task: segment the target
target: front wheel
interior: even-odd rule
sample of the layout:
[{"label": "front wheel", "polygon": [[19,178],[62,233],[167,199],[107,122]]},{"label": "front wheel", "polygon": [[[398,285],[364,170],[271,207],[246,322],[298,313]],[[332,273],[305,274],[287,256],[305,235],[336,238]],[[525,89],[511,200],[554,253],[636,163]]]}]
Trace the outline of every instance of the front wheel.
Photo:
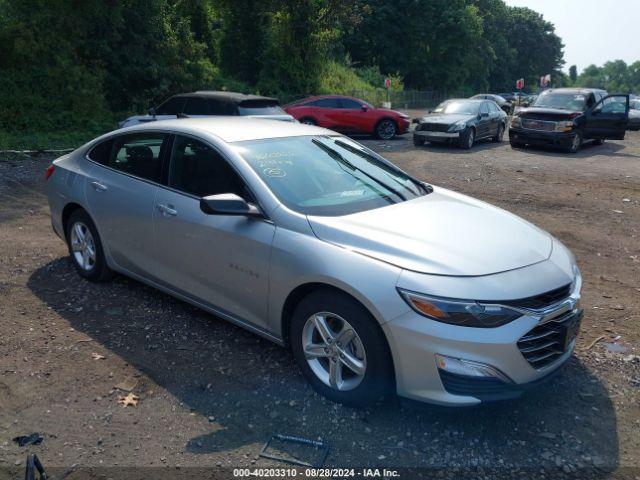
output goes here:
[{"label": "front wheel", "polygon": [[291,327],[291,345],[293,354],[305,377],[317,392],[334,401],[350,406],[364,406],[390,393],[393,382],[393,367],[385,337],[373,317],[357,302],[346,295],[328,290],[320,290],[312,293],[303,299],[294,311]]},{"label": "front wheel", "polygon": [[460,136],[458,142],[459,147],[463,149],[471,149],[474,143],[475,139],[475,131],[473,128],[469,128],[464,131],[460,133]]},{"label": "front wheel", "polygon": [[414,135],[413,138],[413,142],[414,146],[423,146],[425,142],[426,141],[422,138],[416,135]]},{"label": "front wheel", "polygon": [[76,210],[70,216],[67,222],[66,229],[66,236],[69,253],[75,268],[78,274],[89,281],[96,282],[106,281],[113,276],[113,271],[107,266],[100,238],[93,222],[89,215],[83,210]]},{"label": "front wheel", "polygon": [[582,137],[580,134],[576,134],[573,138],[571,143],[567,150],[568,153],[577,153],[581,147],[582,143]]},{"label": "front wheel", "polygon": [[397,125],[393,120],[389,119],[382,119],[376,126],[375,131],[375,135],[380,139],[385,140],[389,140],[393,138],[396,134],[397,130]]}]

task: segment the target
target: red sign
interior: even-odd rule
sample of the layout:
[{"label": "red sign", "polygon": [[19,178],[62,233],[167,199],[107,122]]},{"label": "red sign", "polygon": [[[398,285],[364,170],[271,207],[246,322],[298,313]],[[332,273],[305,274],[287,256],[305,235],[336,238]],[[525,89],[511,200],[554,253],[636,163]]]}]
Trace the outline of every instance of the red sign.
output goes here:
[{"label": "red sign", "polygon": [[385,83],[385,88],[389,89],[391,86],[391,79],[387,77],[386,79],[385,77],[384,85]]},{"label": "red sign", "polygon": [[522,78],[517,80],[516,85],[517,89],[521,90],[522,89],[524,88],[524,79]]}]

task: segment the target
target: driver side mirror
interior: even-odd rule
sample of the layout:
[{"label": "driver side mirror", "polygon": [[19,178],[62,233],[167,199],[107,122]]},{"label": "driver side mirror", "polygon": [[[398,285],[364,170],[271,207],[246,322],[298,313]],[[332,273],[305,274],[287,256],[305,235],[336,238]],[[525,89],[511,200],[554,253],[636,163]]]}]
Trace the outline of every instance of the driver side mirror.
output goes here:
[{"label": "driver side mirror", "polygon": [[156,112],[155,108],[151,107],[150,109],[149,107],[148,114],[153,117],[155,117],[156,116]]},{"label": "driver side mirror", "polygon": [[200,208],[203,213],[211,215],[246,216],[251,217],[263,217],[261,211],[254,205],[249,203],[242,198],[235,194],[230,193],[222,194],[212,195],[201,198],[200,203]]}]

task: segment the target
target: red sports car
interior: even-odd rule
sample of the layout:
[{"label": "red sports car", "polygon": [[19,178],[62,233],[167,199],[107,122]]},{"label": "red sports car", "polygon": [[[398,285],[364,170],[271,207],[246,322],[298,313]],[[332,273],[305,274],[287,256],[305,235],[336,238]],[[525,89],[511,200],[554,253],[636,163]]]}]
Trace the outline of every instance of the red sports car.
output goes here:
[{"label": "red sports car", "polygon": [[376,108],[364,101],[356,98],[333,95],[331,96],[314,96],[285,106],[284,110],[302,123],[316,125],[344,133],[360,133],[373,134],[379,138],[387,140],[392,138],[397,134],[402,134],[406,133],[410,124],[409,116],[393,110],[382,108]]}]

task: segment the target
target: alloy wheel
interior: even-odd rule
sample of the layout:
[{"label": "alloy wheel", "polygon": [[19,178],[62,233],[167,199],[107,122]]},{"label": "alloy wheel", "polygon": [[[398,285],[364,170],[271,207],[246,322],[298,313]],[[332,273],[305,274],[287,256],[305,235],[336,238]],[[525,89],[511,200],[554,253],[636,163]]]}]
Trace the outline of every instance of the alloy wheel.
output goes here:
[{"label": "alloy wheel", "polygon": [[475,134],[473,129],[472,128],[469,132],[467,139],[467,144],[468,148],[469,148],[473,147]]},{"label": "alloy wheel", "polygon": [[319,312],[310,316],[303,327],[302,338],[303,351],[308,364],[314,374],[326,385],[337,390],[346,391],[355,389],[363,380],[366,372],[366,355],[362,341],[353,326],[340,316],[329,312]]},{"label": "alloy wheel", "polygon": [[80,268],[86,271],[89,271],[93,269],[96,263],[96,247],[94,239],[87,225],[81,222],[76,222],[71,229],[71,247],[74,259]]},{"label": "alloy wheel", "polygon": [[388,140],[394,137],[396,132],[396,127],[392,120],[384,120],[378,125],[377,132],[379,137],[384,140]]}]

